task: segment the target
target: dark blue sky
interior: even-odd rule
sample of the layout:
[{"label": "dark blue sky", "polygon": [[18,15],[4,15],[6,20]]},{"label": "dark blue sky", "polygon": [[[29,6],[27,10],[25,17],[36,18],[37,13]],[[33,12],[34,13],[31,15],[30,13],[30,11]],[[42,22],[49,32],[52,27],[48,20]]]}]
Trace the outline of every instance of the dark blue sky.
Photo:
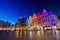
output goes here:
[{"label": "dark blue sky", "polygon": [[59,15],[60,17],[60,1],[58,0],[44,0],[46,1],[42,0],[0,0],[0,20],[12,22],[10,23],[15,24],[18,20],[20,17],[27,17],[33,14],[35,10],[36,14],[37,12],[41,12],[44,8],[45,9],[49,11],[51,11],[56,15],[58,15],[56,16],[60,19]]}]

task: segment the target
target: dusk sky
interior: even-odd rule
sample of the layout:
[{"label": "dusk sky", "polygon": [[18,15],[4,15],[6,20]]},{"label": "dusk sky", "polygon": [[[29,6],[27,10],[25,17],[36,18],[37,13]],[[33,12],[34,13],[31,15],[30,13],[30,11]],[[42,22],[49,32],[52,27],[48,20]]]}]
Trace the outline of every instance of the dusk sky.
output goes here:
[{"label": "dusk sky", "polygon": [[50,11],[58,17],[59,20],[60,18],[60,1],[58,0],[44,0],[46,1],[42,0],[0,0],[0,20],[12,22],[10,23],[15,24],[18,20],[20,17],[27,17],[31,15],[33,15],[34,12],[37,12],[35,13],[40,12],[44,9],[47,9],[45,10]]}]

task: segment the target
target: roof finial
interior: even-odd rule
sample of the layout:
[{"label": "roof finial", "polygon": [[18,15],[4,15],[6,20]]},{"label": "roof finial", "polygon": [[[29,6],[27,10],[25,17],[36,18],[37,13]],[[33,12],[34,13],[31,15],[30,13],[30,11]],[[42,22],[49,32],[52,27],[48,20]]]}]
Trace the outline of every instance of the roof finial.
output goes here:
[{"label": "roof finial", "polygon": [[45,8],[44,10],[43,8],[43,12],[46,12]]}]

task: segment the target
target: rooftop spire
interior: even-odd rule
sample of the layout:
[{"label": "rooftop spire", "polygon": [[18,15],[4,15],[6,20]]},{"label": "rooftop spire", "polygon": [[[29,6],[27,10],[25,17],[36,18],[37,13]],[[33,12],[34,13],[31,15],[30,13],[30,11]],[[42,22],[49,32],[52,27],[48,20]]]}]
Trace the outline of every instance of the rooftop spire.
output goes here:
[{"label": "rooftop spire", "polygon": [[38,13],[38,17],[42,16],[41,15],[39,11]]},{"label": "rooftop spire", "polygon": [[37,15],[34,11],[33,18],[37,18]]},{"label": "rooftop spire", "polygon": [[43,8],[43,12],[46,12],[45,8],[44,10]]}]

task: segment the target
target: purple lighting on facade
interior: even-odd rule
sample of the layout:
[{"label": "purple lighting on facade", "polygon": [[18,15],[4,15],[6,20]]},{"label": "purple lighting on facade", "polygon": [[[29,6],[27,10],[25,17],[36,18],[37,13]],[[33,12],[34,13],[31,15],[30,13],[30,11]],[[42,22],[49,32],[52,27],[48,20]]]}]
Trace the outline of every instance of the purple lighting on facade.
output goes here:
[{"label": "purple lighting on facade", "polygon": [[44,12],[46,12],[45,8],[43,11]]},{"label": "purple lighting on facade", "polygon": [[32,17],[31,15],[31,17],[27,19],[28,18],[21,18],[19,22],[20,22],[20,26],[40,26],[47,27],[56,26],[56,22],[57,22],[55,17],[56,16],[51,13],[53,12],[48,12],[44,9],[42,12],[42,14],[38,13],[39,14],[34,13]]},{"label": "purple lighting on facade", "polygon": [[[53,15],[52,12],[48,12],[44,9],[42,13],[42,15],[43,25],[47,27],[48,26],[56,26],[55,20],[56,21],[54,18],[55,17],[51,15]],[[51,17],[51,18],[50,19],[50,17]]]}]

